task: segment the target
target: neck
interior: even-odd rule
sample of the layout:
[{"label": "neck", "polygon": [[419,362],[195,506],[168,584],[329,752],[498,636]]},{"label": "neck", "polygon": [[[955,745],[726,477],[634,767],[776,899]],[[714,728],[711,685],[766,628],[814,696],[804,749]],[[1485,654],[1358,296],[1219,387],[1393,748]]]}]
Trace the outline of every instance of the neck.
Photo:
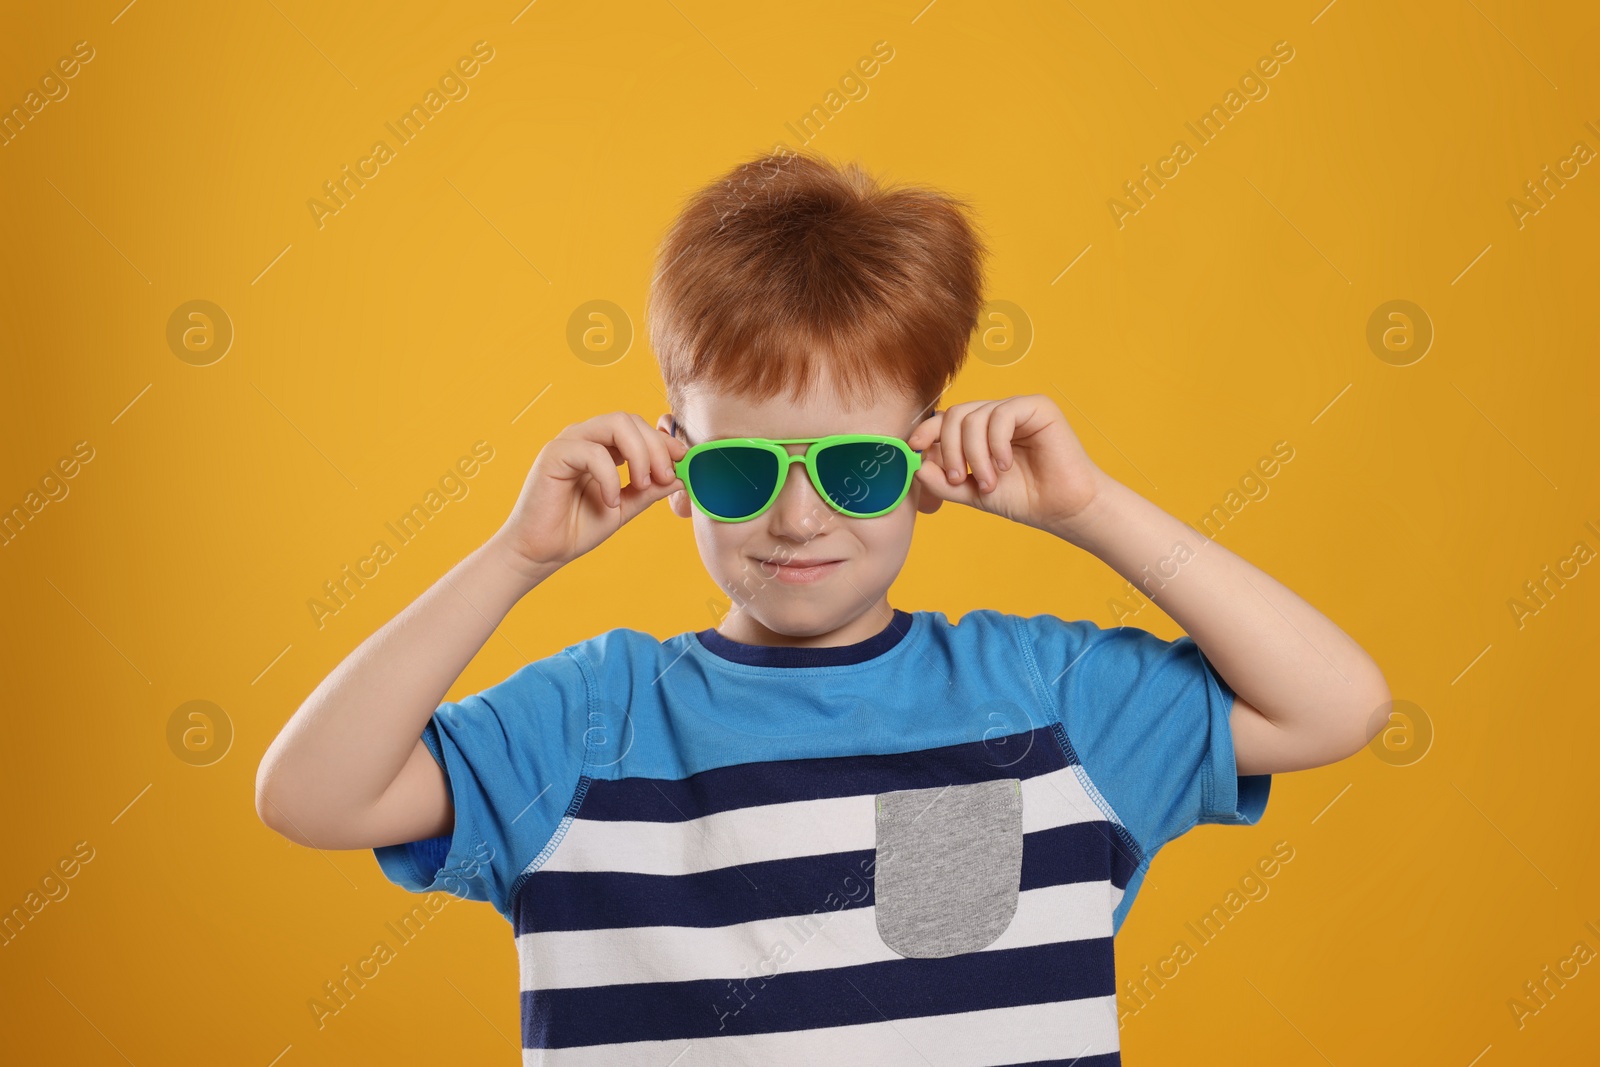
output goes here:
[{"label": "neck", "polygon": [[864,641],[883,631],[892,622],[894,611],[885,594],[874,604],[832,629],[821,633],[806,635],[794,635],[779,632],[762,623],[736,602],[734,607],[716,628],[717,632],[730,640],[752,645],[796,647],[835,647]]}]

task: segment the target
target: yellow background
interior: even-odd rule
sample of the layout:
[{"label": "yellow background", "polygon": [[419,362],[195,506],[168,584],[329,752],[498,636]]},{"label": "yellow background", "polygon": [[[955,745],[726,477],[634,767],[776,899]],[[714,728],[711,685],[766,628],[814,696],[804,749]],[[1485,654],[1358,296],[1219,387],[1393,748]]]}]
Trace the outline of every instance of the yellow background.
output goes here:
[{"label": "yellow background", "polygon": [[[1592,782],[1600,730],[1591,678],[1600,581],[1591,562],[1520,626],[1509,602],[1600,527],[1595,475],[1594,269],[1600,184],[1592,162],[1520,227],[1506,203],[1581,140],[1600,151],[1592,4],[1263,2],[1205,15],[1188,5],[835,3],[762,12],[728,2],[334,5],[282,0],[221,4],[109,3],[12,6],[0,36],[0,102],[9,111],[82,39],[96,55],[0,154],[4,404],[0,507],[16,506],[79,440],[95,455],[0,553],[6,667],[5,852],[0,908],[15,908],[83,840],[95,856],[0,952],[0,1009],[16,1062],[279,1064],[517,1062],[517,963],[505,923],[490,907],[453,902],[320,1031],[307,1003],[421,900],[384,880],[369,851],[321,853],[285,842],[256,820],[252,787],[259,757],[302,699],[347,653],[498,527],[541,444],[567,423],[621,408],[655,419],[663,401],[642,315],[655,246],[684,195],[779,141],[971,198],[993,243],[990,296],[1020,306],[1036,333],[1027,355],[972,361],[948,401],[1038,392],[1054,397],[1105,470],[1187,522],[1219,503],[1280,439],[1296,453],[1218,539],[1297,591],[1369,649],[1434,739],[1420,761],[1406,743],[1277,780],[1261,826],[1199,828],[1163,851],[1118,940],[1119,978],[1136,978],[1282,840],[1295,859],[1124,1026],[1129,1062],[1553,1064],[1594,1054],[1600,963],[1590,962],[1520,1027],[1507,1003],[1583,943],[1600,952]],[[712,625],[723,599],[698,564],[689,526],[658,507],[531,594],[450,692],[477,692],[525,662],[617,625],[668,635]],[[946,507],[923,527],[893,600],[907,610],[1049,612],[1111,626],[1120,577],[1070,545],[967,509]],[[320,630],[306,604],[481,439],[496,450],[469,487]],[[320,229],[306,205],[480,39],[495,58]],[[1281,40],[1295,53],[1227,128],[1120,229],[1107,204]],[[224,359],[202,368],[178,359],[166,340],[173,310],[198,298],[223,308],[236,335]],[[1395,298],[1424,308],[1436,335],[1421,361],[1394,367],[1367,346],[1368,316]],[[174,711],[191,699],[220,706],[234,735],[222,759],[196,767],[167,738]],[[636,332],[625,356],[581,360],[566,339],[575,308],[612,300]],[[806,145],[791,129],[881,39],[895,54]],[[1126,620],[1168,638],[1180,631],[1153,606]]]}]

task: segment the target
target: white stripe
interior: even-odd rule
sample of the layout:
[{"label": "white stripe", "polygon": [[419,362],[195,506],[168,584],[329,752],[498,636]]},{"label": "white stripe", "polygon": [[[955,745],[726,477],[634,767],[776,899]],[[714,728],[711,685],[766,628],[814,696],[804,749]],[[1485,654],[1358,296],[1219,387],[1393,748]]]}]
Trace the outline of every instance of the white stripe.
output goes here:
[{"label": "white stripe", "polygon": [[1076,1058],[1119,1050],[1115,996],[1095,998],[782,1033],[687,1040],[635,1042],[553,1050],[524,1049],[524,1067],[738,1067],[756,1063],[766,1067],[815,1067],[819,1064],[864,1063],[884,1067],[986,1067],[1039,1060]]},{"label": "white stripe", "polygon": [[[678,982],[722,978],[733,979],[836,968],[904,958],[885,945],[876,927],[876,910],[872,907],[837,910],[819,901],[816,911],[806,916],[761,920],[712,928],[667,926],[529,933],[516,938],[523,990],[574,988],[650,982]],[[1017,910],[1007,929],[984,952],[1112,935],[1112,884],[1102,880],[1039,888],[1019,893]]]},{"label": "white stripe", "polygon": [[[766,861],[875,848],[875,793],[852,796],[774,804],[721,812],[682,822],[599,821],[576,818],[561,843],[541,871],[600,871],[679,875]],[[1023,833],[1106,818],[1085,791],[1071,766],[1022,780]]]}]

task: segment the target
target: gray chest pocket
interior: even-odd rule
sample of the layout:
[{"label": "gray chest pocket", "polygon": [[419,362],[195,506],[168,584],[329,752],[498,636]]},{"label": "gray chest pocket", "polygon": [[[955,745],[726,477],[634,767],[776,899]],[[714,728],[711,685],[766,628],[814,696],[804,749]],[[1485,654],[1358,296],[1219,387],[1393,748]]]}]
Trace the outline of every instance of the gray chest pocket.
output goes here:
[{"label": "gray chest pocket", "polygon": [[876,796],[875,910],[877,930],[885,944],[903,957],[938,958],[981,950],[996,941],[1011,923],[1018,905],[1023,838],[1020,779],[1002,779],[968,784],[885,792]]}]

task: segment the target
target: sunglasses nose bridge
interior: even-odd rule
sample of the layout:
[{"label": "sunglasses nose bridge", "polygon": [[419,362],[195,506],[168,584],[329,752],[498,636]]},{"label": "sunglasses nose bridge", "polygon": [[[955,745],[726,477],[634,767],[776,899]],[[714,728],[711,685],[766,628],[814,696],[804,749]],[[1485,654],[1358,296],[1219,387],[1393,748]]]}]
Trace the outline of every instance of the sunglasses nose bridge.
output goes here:
[{"label": "sunglasses nose bridge", "polygon": [[[798,454],[787,454],[782,465],[777,495],[768,510],[786,526],[798,528],[806,524],[806,517],[814,512],[827,509],[827,505],[811,482],[806,463],[806,450]],[[790,490],[790,481],[802,483],[799,488]],[[797,464],[800,468],[799,473],[793,470]]]},{"label": "sunglasses nose bridge", "polygon": [[[780,500],[793,474],[793,479],[810,485],[806,462],[806,451],[796,454],[787,454],[782,466],[779,490]],[[798,465],[800,469],[797,474],[793,469]]]}]

